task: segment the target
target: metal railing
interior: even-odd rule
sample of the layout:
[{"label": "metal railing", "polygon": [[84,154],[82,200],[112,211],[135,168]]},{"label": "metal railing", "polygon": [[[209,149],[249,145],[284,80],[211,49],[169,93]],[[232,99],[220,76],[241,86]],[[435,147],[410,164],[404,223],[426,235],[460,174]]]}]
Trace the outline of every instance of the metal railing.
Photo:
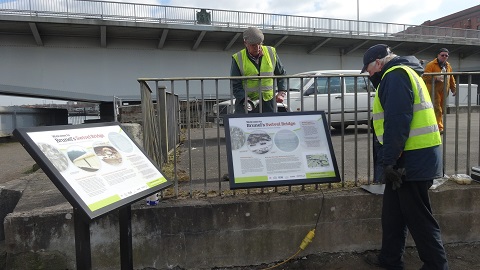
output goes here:
[{"label": "metal railing", "polygon": [[480,43],[480,31],[471,29],[459,29],[453,28],[365,21],[277,14],[267,13],[260,13],[215,9],[207,9],[173,6],[87,0],[14,0],[0,2],[0,15],[11,15],[37,17],[50,17],[76,19],[94,19],[116,21],[192,25],[209,25],[217,27],[242,28],[254,26],[267,30],[280,30],[339,35],[377,37],[404,38],[423,38],[428,39],[435,38],[440,41],[451,40],[469,40],[475,43]]},{"label": "metal railing", "polygon": [[[174,144],[180,147],[173,147],[174,166],[173,179],[176,196],[193,195],[211,196],[215,194],[219,196],[236,191],[229,191],[229,182],[225,181],[225,176],[228,172],[225,142],[225,131],[223,126],[215,124],[211,127],[205,122],[220,123],[221,115],[217,113],[213,119],[203,118],[199,129],[186,124],[183,129],[173,128],[174,132],[180,132],[181,136],[174,136]],[[359,117],[360,113],[368,111],[370,120],[370,114],[373,103],[369,102],[367,111],[361,108],[359,101],[362,90],[356,82],[350,94],[354,97],[354,109],[349,111],[344,107],[347,93],[341,93],[342,111],[336,111],[329,105],[322,105],[316,103],[314,110],[322,110],[326,112],[329,124],[333,126],[334,122],[332,118],[339,114],[341,119],[336,129],[331,129],[330,134],[342,182],[341,186],[357,186],[373,182],[372,135],[369,121],[360,121]],[[480,72],[467,73],[463,72],[441,73],[456,76],[457,84],[466,83],[468,100],[460,101],[461,94],[457,94],[454,100],[450,100],[450,105],[446,104],[448,114],[444,118],[445,132],[442,136],[443,146],[444,173],[448,175],[459,174],[470,174],[470,167],[480,163],[479,137],[480,133],[480,108],[477,97],[477,93],[472,84],[472,76],[479,76]],[[221,85],[237,77],[191,77],[187,78],[144,78],[137,80],[143,85],[165,86],[166,91],[174,95],[181,91],[186,91],[186,100],[204,101],[211,100],[211,94],[205,94],[205,89],[213,89],[215,93],[214,101],[217,105],[224,101],[233,105],[233,95],[230,91],[230,98],[224,99],[225,91]],[[294,79],[306,80],[313,77],[323,77],[331,79],[346,77],[344,75],[314,76],[293,76],[281,76],[289,81],[288,86]],[[190,119],[192,111],[187,110],[180,112],[186,114],[177,118],[170,124],[177,123],[177,128],[181,125],[180,118]],[[334,100],[333,94],[334,84],[329,82],[327,87],[328,91],[327,98]],[[205,115],[209,114],[207,106],[201,106],[198,114]],[[261,188],[259,192],[277,192],[278,188]],[[293,101],[288,98],[284,105],[293,110],[292,105]],[[301,95],[301,110],[305,109],[305,96]],[[347,115],[353,113],[355,117],[353,121],[346,122]],[[366,75],[348,75],[348,77],[363,78],[367,79]],[[373,94],[374,89],[367,87],[367,94]],[[293,186],[303,191],[305,185]],[[292,90],[288,90],[288,97],[294,96]],[[272,78],[267,76],[255,76],[254,78]],[[164,114],[174,113],[165,108]],[[460,75],[468,79],[460,82]],[[317,189],[323,185],[317,184],[313,189]],[[155,118],[148,121],[158,122]],[[316,99],[320,94],[313,94]],[[162,111],[162,106],[157,108]]]}]

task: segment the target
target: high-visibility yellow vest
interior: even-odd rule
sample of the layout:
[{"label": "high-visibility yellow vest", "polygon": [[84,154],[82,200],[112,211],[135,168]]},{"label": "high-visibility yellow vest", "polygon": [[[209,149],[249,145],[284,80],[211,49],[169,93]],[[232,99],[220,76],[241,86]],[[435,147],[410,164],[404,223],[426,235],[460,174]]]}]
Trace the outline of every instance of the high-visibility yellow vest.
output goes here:
[{"label": "high-visibility yellow vest", "polygon": [[[441,138],[436,120],[432,102],[426,86],[424,82],[412,68],[401,65],[399,66],[395,66],[387,70],[382,77],[382,79],[389,72],[395,69],[400,68],[404,69],[407,73],[411,82],[414,95],[413,116],[410,126],[410,132],[404,148],[405,151],[426,148],[439,145],[441,144]],[[378,92],[380,85],[376,88],[376,93],[373,104],[373,124],[378,141],[383,145],[384,123],[384,110],[380,102]]]},{"label": "high-visibility yellow vest", "polygon": [[[237,53],[233,55],[242,76],[253,76],[257,75],[264,76],[273,76],[276,64],[276,52],[275,48],[268,46],[261,46],[264,54],[263,54],[260,67],[260,73],[259,75],[256,66],[248,59],[246,48]],[[261,91],[264,102],[272,99],[274,95],[273,86],[273,78],[268,79],[253,79],[243,80],[243,85],[244,89],[247,93],[248,97],[253,100],[257,100],[259,97],[259,90]]]}]

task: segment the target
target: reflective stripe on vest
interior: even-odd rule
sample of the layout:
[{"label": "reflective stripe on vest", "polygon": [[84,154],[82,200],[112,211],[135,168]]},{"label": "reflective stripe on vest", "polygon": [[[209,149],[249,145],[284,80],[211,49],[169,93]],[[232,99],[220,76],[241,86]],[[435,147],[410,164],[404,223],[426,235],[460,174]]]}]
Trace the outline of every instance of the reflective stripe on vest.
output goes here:
[{"label": "reflective stripe on vest", "polygon": [[[442,144],[436,120],[432,102],[426,86],[424,82],[412,68],[401,65],[399,66],[395,66],[387,70],[382,77],[382,79],[389,72],[398,68],[405,70],[411,80],[414,97],[413,112],[413,117],[410,126],[410,132],[404,148],[405,151],[426,148]],[[383,145],[384,123],[384,111],[380,101],[378,93],[380,85],[377,88],[373,106],[373,122],[376,135],[379,142]]]},{"label": "reflective stripe on vest", "polygon": [[[261,60],[260,69],[260,74],[255,66],[248,58],[246,48],[237,53],[233,55],[233,56],[236,61],[242,76],[253,76],[257,75],[262,76],[273,76],[276,64],[276,59],[275,48],[268,46],[261,46],[264,53]],[[262,91],[263,100],[267,101],[273,99],[273,78],[268,78],[266,79],[253,79],[243,80],[243,86],[249,97],[253,100],[258,99],[258,90]]]}]

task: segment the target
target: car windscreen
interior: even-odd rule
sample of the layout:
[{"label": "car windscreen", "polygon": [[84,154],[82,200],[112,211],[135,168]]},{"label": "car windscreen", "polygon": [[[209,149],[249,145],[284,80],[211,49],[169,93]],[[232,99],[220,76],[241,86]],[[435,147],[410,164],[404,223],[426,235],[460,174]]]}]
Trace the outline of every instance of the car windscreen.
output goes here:
[{"label": "car windscreen", "polygon": [[304,96],[308,96],[316,93],[317,94],[336,94],[341,93],[341,78],[339,77],[316,77],[315,79],[315,83],[314,83],[307,88],[304,92]]},{"label": "car windscreen", "polygon": [[304,95],[307,96],[314,94],[340,94],[342,91],[342,79],[344,79],[346,93],[359,93],[368,91],[367,85],[370,84],[370,90],[373,89],[370,82],[369,82],[368,78],[361,76],[359,77],[355,76],[347,77],[316,77],[316,84],[313,84],[304,91]]},{"label": "car windscreen", "polygon": [[290,78],[289,81],[289,87],[290,91],[300,91],[300,89],[304,88],[308,81],[312,79],[310,78]]}]

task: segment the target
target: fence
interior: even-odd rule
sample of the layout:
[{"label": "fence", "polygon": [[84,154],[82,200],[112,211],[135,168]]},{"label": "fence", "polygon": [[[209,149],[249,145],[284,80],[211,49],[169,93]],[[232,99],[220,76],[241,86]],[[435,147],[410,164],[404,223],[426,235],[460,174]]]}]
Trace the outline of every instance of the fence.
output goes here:
[{"label": "fence", "polygon": [[[359,185],[372,182],[373,176],[372,156],[371,149],[373,136],[370,127],[371,109],[374,90],[369,83],[361,84],[368,81],[366,75],[340,74],[338,75],[319,75],[287,76],[275,77],[288,80],[288,99],[284,104],[290,111],[301,110],[324,110],[328,117],[328,122],[331,127],[330,133],[342,180],[341,186]],[[206,118],[202,118],[199,126],[184,125],[182,129],[173,129],[172,144],[180,146],[173,148],[175,166],[172,178],[175,185],[175,196],[182,196],[186,194],[190,196],[199,195],[205,196],[215,194],[220,196],[229,192],[229,182],[225,181],[225,176],[228,172],[224,135],[224,127],[220,125],[208,126]],[[461,106],[458,94],[449,109],[450,114],[445,115],[445,131],[443,135],[443,158],[445,174],[470,174],[470,167],[479,163],[479,147],[480,121],[479,106],[471,102],[476,98],[468,98]],[[219,98],[225,96],[224,90],[220,95],[220,81],[228,81],[236,77],[217,77],[213,78],[163,78],[139,79],[140,84],[170,85],[164,89],[174,95],[179,85],[193,85],[197,82],[200,87],[187,89],[187,101],[192,96],[199,96],[198,102],[202,102],[203,91],[207,85],[215,87],[217,107],[223,101],[233,104],[232,95],[228,98]],[[468,97],[477,95],[476,89],[477,85],[471,84],[472,76],[479,76],[479,72],[466,73],[454,72],[446,74],[456,76],[458,86],[463,85]],[[327,92],[315,92],[308,97],[291,88],[299,82],[303,90],[315,89]],[[278,191],[278,188],[264,188],[260,189],[250,189],[245,192],[263,192]],[[191,119],[192,111],[186,110],[181,118]],[[199,106],[199,115],[206,115],[206,106]],[[220,123],[221,115],[217,113],[212,120],[216,123]],[[175,124],[180,127],[180,119],[175,117],[169,125]],[[165,106],[167,115],[177,111]],[[160,123],[153,115],[146,121]],[[338,82],[344,91],[335,92]],[[305,186],[288,187],[288,189],[297,188],[305,190]],[[466,83],[460,81],[460,75],[467,78]],[[243,78],[271,78],[259,76]],[[341,107],[335,107],[335,100]],[[315,189],[320,187],[316,184]]]},{"label": "fence", "polygon": [[438,27],[363,21],[276,14],[246,12],[215,9],[205,9],[173,6],[87,0],[14,0],[14,1],[0,1],[0,14],[35,17],[50,17],[76,19],[94,19],[116,21],[190,25],[209,25],[217,27],[242,28],[254,26],[267,30],[280,30],[332,34],[339,35],[377,37],[430,39],[434,38],[440,41],[455,40],[468,40],[480,45],[480,31],[471,29],[458,29],[446,27]]}]

